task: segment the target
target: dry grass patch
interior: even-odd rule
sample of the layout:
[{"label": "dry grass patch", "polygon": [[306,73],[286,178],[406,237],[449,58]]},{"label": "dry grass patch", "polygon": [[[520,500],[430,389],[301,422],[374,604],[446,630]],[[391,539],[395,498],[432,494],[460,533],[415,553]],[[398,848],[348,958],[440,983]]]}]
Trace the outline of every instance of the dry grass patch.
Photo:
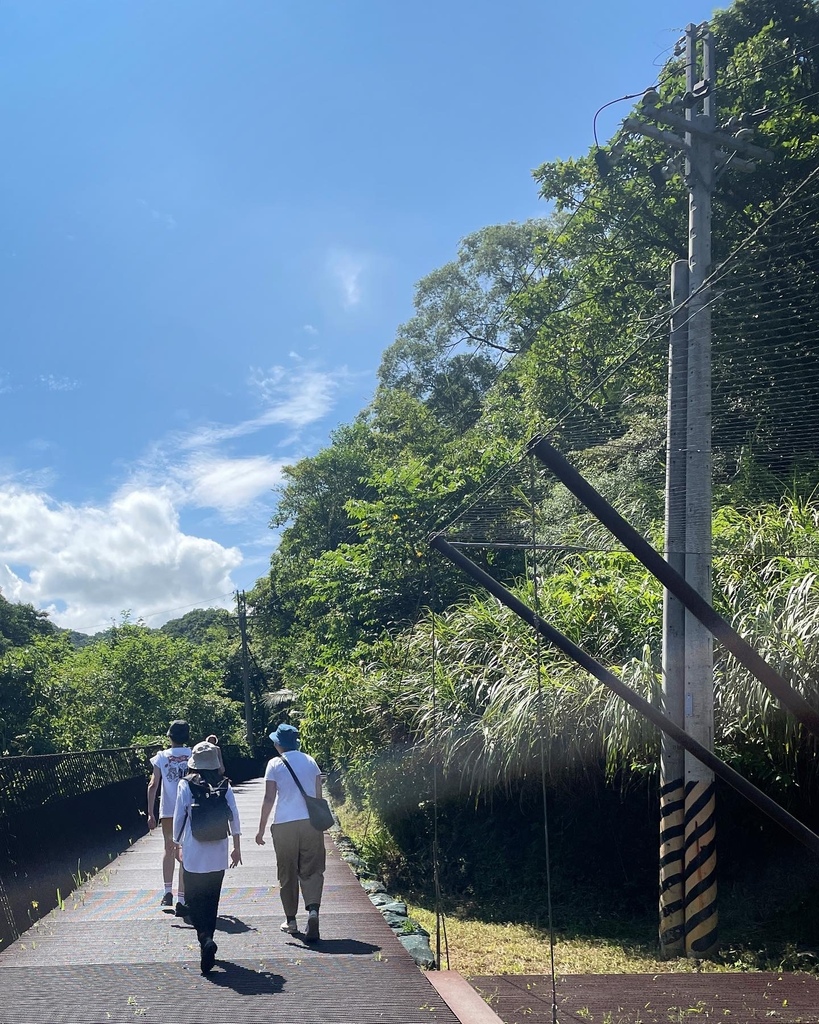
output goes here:
[{"label": "dry grass patch", "polygon": [[[448,916],[446,922],[450,968],[468,976],[481,976],[499,974],[551,974],[549,935],[539,928],[524,924],[485,922]],[[638,947],[603,939],[557,939],[555,947],[555,967],[558,974],[591,974],[723,972],[738,969],[729,966],[680,958],[671,960],[659,960],[651,953]],[[430,932],[433,949],[435,945],[435,914],[410,903],[408,913]],[[442,936],[442,967],[446,965]]]}]

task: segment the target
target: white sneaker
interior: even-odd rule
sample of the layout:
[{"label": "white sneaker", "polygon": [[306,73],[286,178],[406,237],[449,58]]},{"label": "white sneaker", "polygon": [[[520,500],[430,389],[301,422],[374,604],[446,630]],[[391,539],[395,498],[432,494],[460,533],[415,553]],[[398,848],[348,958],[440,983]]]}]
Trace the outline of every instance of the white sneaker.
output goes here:
[{"label": "white sneaker", "polygon": [[317,910],[313,909],[309,913],[308,921],[306,931],[304,938],[304,942],[313,942],[318,941],[320,937],[319,930],[319,915]]},{"label": "white sneaker", "polygon": [[287,918],[280,926],[280,931],[291,934],[296,934],[298,931],[298,927],[296,918]]}]

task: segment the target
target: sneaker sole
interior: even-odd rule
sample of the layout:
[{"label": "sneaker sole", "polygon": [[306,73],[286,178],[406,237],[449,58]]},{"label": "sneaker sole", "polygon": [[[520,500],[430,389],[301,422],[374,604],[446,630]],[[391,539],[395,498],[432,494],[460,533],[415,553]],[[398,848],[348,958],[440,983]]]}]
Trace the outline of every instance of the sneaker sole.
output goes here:
[{"label": "sneaker sole", "polygon": [[218,948],[216,944],[213,940],[208,940],[203,947],[200,962],[200,968],[203,974],[209,973],[215,964],[216,955]]}]

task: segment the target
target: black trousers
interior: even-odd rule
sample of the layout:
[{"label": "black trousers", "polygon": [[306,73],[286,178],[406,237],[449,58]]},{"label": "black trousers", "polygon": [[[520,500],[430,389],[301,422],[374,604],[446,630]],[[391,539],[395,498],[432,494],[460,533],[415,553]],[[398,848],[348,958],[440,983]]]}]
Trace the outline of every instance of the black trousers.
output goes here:
[{"label": "black trousers", "polygon": [[196,930],[199,941],[203,943],[207,938],[213,938],[217,919],[219,902],[225,870],[200,873],[184,870],[184,883],[185,901],[190,910],[190,919]]}]

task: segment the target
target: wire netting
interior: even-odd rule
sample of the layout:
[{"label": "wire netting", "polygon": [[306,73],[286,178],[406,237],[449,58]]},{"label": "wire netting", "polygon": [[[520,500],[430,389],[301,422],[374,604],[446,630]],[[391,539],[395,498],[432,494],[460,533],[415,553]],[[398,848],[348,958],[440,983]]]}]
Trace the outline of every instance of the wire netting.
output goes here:
[{"label": "wire netting", "polygon": [[111,784],[143,776],[147,779],[150,767],[147,759],[159,748],[155,747],[129,747],[117,749],[43,755],[0,757],[0,818],[5,818],[13,813],[37,809],[71,797],[76,797]]},{"label": "wire netting", "polygon": [[[771,499],[819,480],[819,167],[781,197],[753,230],[713,269],[701,291],[711,318],[711,391],[703,397],[712,419],[711,441],[712,487],[717,508],[731,487],[733,495]],[[675,307],[658,295],[657,310],[632,323],[626,357],[598,380],[590,380],[582,400],[539,429],[629,521],[656,543],[661,538],[664,516],[679,511],[673,503],[685,501],[684,491],[672,496],[666,510],[664,493],[668,443],[667,398],[663,391],[667,374],[671,316],[685,327],[691,320],[689,300]],[[539,466],[534,488],[521,456],[473,495],[440,530],[451,542],[466,547],[530,547],[534,515],[538,546],[545,551],[613,550],[620,545]],[[688,521],[710,514],[708,508],[687,508]],[[687,376],[678,386],[677,400],[688,401]],[[635,383],[635,363],[643,381],[652,385],[642,390]],[[792,547],[782,553],[796,557],[808,553]],[[689,450],[684,446],[676,451],[684,460]]]}]

